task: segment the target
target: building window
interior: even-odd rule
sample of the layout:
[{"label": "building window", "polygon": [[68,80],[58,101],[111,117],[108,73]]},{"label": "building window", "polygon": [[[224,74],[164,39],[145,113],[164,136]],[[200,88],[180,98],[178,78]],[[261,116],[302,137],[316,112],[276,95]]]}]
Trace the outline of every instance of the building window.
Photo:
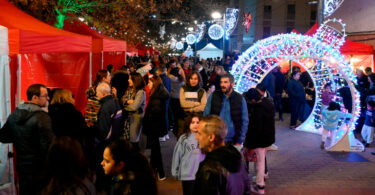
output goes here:
[{"label": "building window", "polygon": [[287,9],[287,19],[290,20],[294,20],[295,18],[295,4],[288,4]]},{"label": "building window", "polygon": [[271,27],[263,27],[263,38],[266,38],[270,36],[271,34]]},{"label": "building window", "polygon": [[317,19],[317,7],[315,6],[311,6],[310,19],[310,21],[314,21],[314,23]]},{"label": "building window", "polygon": [[268,5],[264,6],[264,19],[272,19],[272,6],[271,5]]}]

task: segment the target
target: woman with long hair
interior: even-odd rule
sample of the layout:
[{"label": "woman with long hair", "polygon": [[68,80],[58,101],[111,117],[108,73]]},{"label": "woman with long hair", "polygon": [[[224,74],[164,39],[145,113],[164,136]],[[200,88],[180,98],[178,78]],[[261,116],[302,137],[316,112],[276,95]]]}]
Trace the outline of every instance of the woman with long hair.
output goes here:
[{"label": "woman with long hair", "polygon": [[63,194],[71,194],[92,195],[96,194],[95,190],[95,186],[91,183],[87,177],[88,170],[87,168],[87,164],[80,145],[77,141],[71,138],[66,136],[62,136],[55,139],[50,146],[47,158],[47,169],[50,177],[50,181],[47,187],[43,190],[42,194],[50,195]]},{"label": "woman with long hair", "polygon": [[198,130],[199,122],[199,115],[194,113],[185,118],[185,125],[183,129],[182,135],[178,139],[178,141],[175,146],[172,161],[172,166],[171,171],[173,176],[182,181],[183,193],[185,195],[193,195],[194,189],[194,185],[195,175],[198,169],[200,163],[204,158],[204,156],[199,148],[197,139],[195,139],[196,134]]},{"label": "woman with long hair", "polygon": [[136,150],[140,149],[138,145],[140,140],[141,130],[141,122],[144,115],[144,112],[146,100],[146,95],[144,90],[145,83],[142,77],[139,73],[131,73],[128,80],[129,86],[127,90],[121,100],[125,110],[127,112],[127,116],[125,119],[124,128],[124,132],[123,137],[131,142]]},{"label": "woman with long hair", "polygon": [[207,102],[206,92],[202,87],[202,81],[201,77],[199,73],[195,71],[193,71],[188,75],[187,79],[187,83],[181,88],[180,93],[180,103],[186,114],[191,113],[201,113],[203,112]]},{"label": "woman with long hair", "polygon": [[74,106],[75,101],[72,94],[70,90],[64,89],[56,89],[52,98],[51,105],[49,105],[49,113],[52,122],[52,126],[54,133],[57,137],[62,136],[68,136],[77,140],[82,144],[84,144],[84,135],[85,137],[87,127],[84,118],[81,113]]},{"label": "woman with long hair", "polygon": [[113,142],[108,145],[105,149],[103,155],[103,160],[101,163],[102,166],[106,175],[110,175],[113,177],[112,181],[108,195],[153,195],[157,193],[157,187],[155,179],[147,159],[141,154],[132,148],[131,144],[125,140],[120,139]]},{"label": "woman with long hair", "polygon": [[164,180],[165,176],[162,159],[160,146],[159,137],[164,136],[163,133],[166,128],[166,114],[165,116],[166,108],[166,102],[169,97],[168,91],[166,89],[163,85],[160,76],[153,76],[149,81],[148,85],[151,90],[150,94],[150,98],[145,114],[143,121],[143,133],[147,136],[147,140],[151,148],[151,165],[156,171],[158,173],[159,179]]}]

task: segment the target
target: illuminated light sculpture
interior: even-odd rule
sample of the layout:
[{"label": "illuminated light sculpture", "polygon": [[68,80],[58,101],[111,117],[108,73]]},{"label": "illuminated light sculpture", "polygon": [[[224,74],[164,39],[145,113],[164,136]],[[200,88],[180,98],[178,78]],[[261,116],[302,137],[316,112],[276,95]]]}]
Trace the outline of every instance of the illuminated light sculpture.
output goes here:
[{"label": "illuminated light sculpture", "polygon": [[184,44],[181,42],[177,42],[176,45],[176,49],[179,50],[183,49],[184,48]]},{"label": "illuminated light sculpture", "polygon": [[195,43],[196,41],[196,36],[192,34],[188,34],[186,37],[186,40],[187,44],[191,45]]},{"label": "illuminated light sculpture", "polygon": [[338,9],[344,1],[345,0],[325,0],[324,3],[324,17],[328,17]]},{"label": "illuminated light sculpture", "polygon": [[222,26],[217,24],[214,24],[210,26],[208,30],[208,35],[209,35],[211,39],[216,40],[218,40],[222,38],[224,34],[224,30]]},{"label": "illuminated light sculpture", "polygon": [[202,24],[197,25],[197,29],[196,36],[197,37],[196,41],[197,43],[201,41],[202,40],[206,30],[206,26],[203,22]]},{"label": "illuminated light sculpture", "polygon": [[237,25],[239,14],[239,9],[233,8],[228,8],[226,9],[225,20],[225,38],[228,39],[236,27]]},{"label": "illuminated light sculpture", "polygon": [[172,49],[176,48],[176,44],[177,42],[172,36],[172,38],[169,43],[170,45],[170,49]]},{"label": "illuminated light sculpture", "polygon": [[352,131],[355,127],[355,123],[360,113],[360,107],[359,94],[355,88],[356,78],[350,65],[340,53],[339,48],[344,40],[344,34],[340,34],[326,23],[317,30],[316,36],[312,37],[303,35],[293,34],[284,34],[273,36],[257,42],[242,54],[233,66],[231,73],[235,76],[235,90],[241,93],[245,92],[252,87],[261,82],[268,73],[283,61],[288,60],[294,61],[302,65],[311,76],[316,90],[316,96],[314,106],[310,115],[297,129],[298,130],[316,133],[320,134],[322,129],[321,112],[322,107],[321,96],[324,84],[331,81],[333,88],[349,87],[351,92],[353,105],[351,118],[347,124],[342,121],[334,133],[334,138],[325,149],[328,151],[363,151],[364,147],[359,141],[355,139]]}]

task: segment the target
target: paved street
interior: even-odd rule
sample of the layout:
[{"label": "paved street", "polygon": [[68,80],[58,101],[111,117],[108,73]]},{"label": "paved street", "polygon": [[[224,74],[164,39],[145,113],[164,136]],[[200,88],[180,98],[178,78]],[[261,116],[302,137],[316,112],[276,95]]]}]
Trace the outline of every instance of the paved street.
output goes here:
[{"label": "paved street", "polygon": [[[276,123],[277,128],[276,133],[276,144],[280,149],[277,151],[269,151],[267,154],[270,178],[266,181],[266,194],[270,194],[283,195],[283,194],[302,195],[323,195],[321,194],[333,195],[337,194],[342,195],[366,195],[375,194],[375,156],[371,155],[371,152],[375,152],[375,145],[373,145],[364,152],[360,153],[328,153],[320,149],[321,136],[309,133],[291,130],[288,128],[289,120],[287,117],[285,121]],[[174,144],[176,141],[172,135],[170,140],[162,144],[162,149],[164,164],[168,179],[164,181],[159,182],[159,194],[166,195],[182,194],[181,187],[181,183],[170,176],[170,167]],[[250,170],[250,176],[254,176],[254,170]]]}]

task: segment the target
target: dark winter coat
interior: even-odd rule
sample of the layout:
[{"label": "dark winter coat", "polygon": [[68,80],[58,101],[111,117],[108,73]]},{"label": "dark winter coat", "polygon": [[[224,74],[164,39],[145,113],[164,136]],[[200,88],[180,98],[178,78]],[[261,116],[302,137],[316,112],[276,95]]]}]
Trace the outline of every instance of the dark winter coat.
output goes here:
[{"label": "dark winter coat", "polygon": [[[122,110],[118,101],[114,99],[112,95],[107,95],[109,96],[103,97],[100,101],[101,106],[98,115],[98,119],[95,125],[94,124],[95,137],[101,142],[105,141],[108,137],[107,141],[109,142],[115,138],[118,138],[120,134],[123,129],[123,121],[122,117],[118,118],[118,112]],[[108,138],[109,132],[111,132],[111,136],[109,137]]]},{"label": "dark winter coat", "polygon": [[48,181],[46,175],[43,171],[49,146],[54,137],[52,129],[51,120],[48,114],[42,110],[40,106],[32,103],[24,103],[17,107],[13,113],[8,118],[6,123],[0,131],[0,141],[4,143],[13,143],[17,154],[17,158],[16,165],[20,178],[22,174],[23,182],[30,182],[34,187],[36,191],[41,190],[44,183]]},{"label": "dark winter coat", "polygon": [[56,103],[57,104],[50,105],[49,108],[49,114],[51,118],[52,122],[52,127],[53,131],[56,136],[68,136],[73,138],[77,140],[82,144],[83,142],[83,138],[87,132],[87,127],[84,118],[81,113],[75,108],[73,104],[69,103],[60,104]]},{"label": "dark winter coat", "polygon": [[287,86],[288,91],[289,99],[291,102],[298,102],[300,103],[305,102],[306,98],[306,97],[305,93],[304,88],[300,82],[295,80],[296,79],[290,79],[288,83],[288,88]]},{"label": "dark winter coat", "polygon": [[275,73],[274,72],[275,80],[275,95],[277,96],[281,96],[283,92],[285,81],[285,76],[279,71]]},{"label": "dark winter coat", "polygon": [[20,105],[8,118],[6,123],[0,132],[0,141],[4,143],[14,143],[17,154],[17,170],[20,172],[34,172],[36,167],[41,165],[45,160],[49,146],[54,136],[51,123],[51,119],[47,113],[41,109],[41,107],[32,103],[26,103]]},{"label": "dark winter coat", "polygon": [[200,74],[202,79],[203,87],[205,90],[207,88],[208,78],[208,76],[204,68],[202,68],[202,70],[198,73]]},{"label": "dark winter coat", "polygon": [[249,121],[250,121],[244,144],[244,147],[251,149],[259,148],[263,148],[267,147],[271,145],[275,142],[275,134],[274,107],[273,103],[268,100],[263,98],[261,102],[256,103],[252,104],[248,103]]},{"label": "dark winter coat", "polygon": [[224,146],[207,153],[205,160],[200,163],[199,168],[196,175],[195,186],[195,194],[200,195],[239,195],[250,194],[249,182],[248,173],[241,155],[235,147],[231,145],[227,145],[229,146]]},{"label": "dark winter coat", "polygon": [[169,97],[169,95],[167,89],[162,85],[160,85],[158,89],[150,96],[150,99],[148,105],[146,109],[144,118],[143,119],[143,130],[144,134],[149,135],[160,136],[164,136],[163,133],[167,127],[166,126],[166,102]]}]

